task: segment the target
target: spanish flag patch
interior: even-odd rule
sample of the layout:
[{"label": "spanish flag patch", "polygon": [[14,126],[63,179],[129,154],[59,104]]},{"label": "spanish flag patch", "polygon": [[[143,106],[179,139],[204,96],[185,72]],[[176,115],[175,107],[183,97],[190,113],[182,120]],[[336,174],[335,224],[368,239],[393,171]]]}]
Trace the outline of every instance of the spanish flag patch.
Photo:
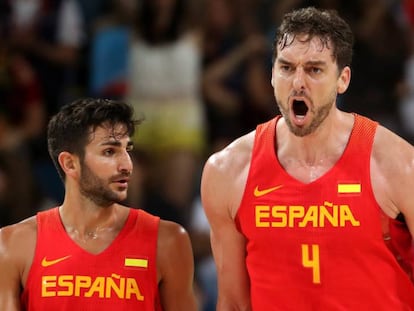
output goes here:
[{"label": "spanish flag patch", "polygon": [[337,190],[339,194],[354,194],[361,193],[361,184],[359,183],[339,183],[338,186]]},{"label": "spanish flag patch", "polygon": [[148,268],[148,260],[144,258],[130,258],[126,257],[124,262],[124,266],[127,267],[144,268]]}]

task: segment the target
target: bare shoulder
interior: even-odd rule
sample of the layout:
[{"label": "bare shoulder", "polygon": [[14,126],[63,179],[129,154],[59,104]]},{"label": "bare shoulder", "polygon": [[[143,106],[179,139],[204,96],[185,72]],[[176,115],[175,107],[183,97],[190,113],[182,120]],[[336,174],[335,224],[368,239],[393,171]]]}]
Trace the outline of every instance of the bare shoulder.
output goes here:
[{"label": "bare shoulder", "polygon": [[0,265],[4,268],[13,270],[13,268],[23,277],[25,277],[27,271],[32,261],[36,244],[37,230],[36,217],[34,216],[23,221],[0,229]]},{"label": "bare shoulder", "polygon": [[388,129],[382,126],[379,126],[375,136],[372,154],[373,159],[380,169],[384,169],[386,173],[404,173],[404,169],[402,172],[399,168],[404,168],[406,172],[414,169],[414,147],[404,139]]},{"label": "bare shoulder", "polygon": [[187,241],[189,241],[189,237],[188,233],[184,228],[184,227],[177,223],[170,221],[164,220],[160,220],[159,231],[159,243],[165,248],[175,248],[182,244],[186,244]]},{"label": "bare shoulder", "polygon": [[164,220],[160,220],[158,237],[157,256],[158,268],[161,277],[166,274],[171,267],[179,267],[184,264],[193,265],[193,256],[191,244],[188,232],[184,228],[184,227],[175,222]]},{"label": "bare shoulder", "polygon": [[208,169],[214,170],[215,172],[229,174],[227,173],[237,172],[247,164],[248,164],[251,156],[251,151],[252,151],[255,132],[253,131],[235,140],[230,144],[223,149],[209,156],[208,160],[206,161],[205,170]]},{"label": "bare shoulder", "polygon": [[34,216],[12,225],[6,226],[0,229],[0,254],[2,254],[6,251],[7,252],[13,252],[13,250],[17,250],[23,247],[14,247],[18,245],[22,246],[27,244],[31,241],[36,240],[37,228],[36,217]]},{"label": "bare shoulder", "polygon": [[224,212],[222,208],[223,205],[227,206],[233,218],[237,211],[242,196],[246,181],[249,168],[255,133],[255,131],[253,131],[237,139],[223,149],[211,155],[206,162],[204,166],[201,182],[201,195],[203,203],[207,213],[215,209],[220,212]]},{"label": "bare shoulder", "polygon": [[400,212],[404,211],[405,199],[411,196],[414,177],[414,149],[411,144],[393,132],[382,126],[379,126],[376,133],[372,152],[371,167],[371,178],[375,197],[382,208],[390,217],[394,217]]}]

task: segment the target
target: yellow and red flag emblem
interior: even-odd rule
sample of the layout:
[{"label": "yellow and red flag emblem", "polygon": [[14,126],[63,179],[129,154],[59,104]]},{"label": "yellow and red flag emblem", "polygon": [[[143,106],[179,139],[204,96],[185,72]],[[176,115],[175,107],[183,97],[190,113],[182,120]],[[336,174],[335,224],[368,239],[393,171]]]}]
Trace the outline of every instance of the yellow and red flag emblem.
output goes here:
[{"label": "yellow and red flag emblem", "polygon": [[142,258],[130,258],[126,257],[124,262],[124,266],[127,267],[145,268],[148,268],[148,259]]},{"label": "yellow and red flag emblem", "polygon": [[337,190],[339,194],[352,194],[361,193],[361,184],[359,183],[339,183],[338,186]]}]

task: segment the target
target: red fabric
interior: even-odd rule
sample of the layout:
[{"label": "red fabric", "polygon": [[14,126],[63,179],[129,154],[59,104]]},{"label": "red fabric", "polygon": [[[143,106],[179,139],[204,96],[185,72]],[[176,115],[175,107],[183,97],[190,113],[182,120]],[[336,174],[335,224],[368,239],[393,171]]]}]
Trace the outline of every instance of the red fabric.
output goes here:
[{"label": "red fabric", "polygon": [[40,83],[37,78],[30,65],[22,56],[16,56],[11,59],[10,69],[11,75],[15,83],[15,99],[12,105],[20,105],[22,110],[26,109],[27,107],[41,104],[42,98],[40,88]]},{"label": "red fabric", "polygon": [[[373,196],[370,179],[370,155],[377,124],[356,114],[354,127],[348,144],[342,156],[330,170],[313,182],[305,184],[290,176],[279,163],[274,151],[276,119],[258,126],[247,183],[236,221],[241,232],[247,238],[246,263],[250,279],[252,310],[377,310],[414,310],[414,286],[384,242],[382,228],[381,211]],[[344,194],[339,188],[344,185],[349,192]]]},{"label": "red fabric", "polygon": [[413,241],[411,235],[405,222],[400,221],[392,219],[384,215],[383,219],[384,233],[384,238],[388,247],[393,253],[400,265],[411,279],[411,281],[414,281],[414,275],[413,277],[414,267],[414,254]]},{"label": "red fabric", "polygon": [[[141,210],[131,209],[129,216],[124,227],[109,247],[99,254],[95,255],[87,252],[76,244],[66,233],[60,220],[58,208],[42,212],[37,215],[38,227],[38,234],[36,250],[30,272],[21,299],[24,310],[34,311],[77,310],[87,311],[92,310],[108,311],[119,310],[142,310],[151,311],[158,310],[155,306],[158,301],[158,291],[156,271],[156,253],[159,218],[146,213]],[[147,260],[148,267],[130,267],[125,264],[125,258]]]},{"label": "red fabric", "polygon": [[27,118],[27,113],[29,113],[31,108],[40,107],[43,103],[43,97],[41,93],[39,80],[32,68],[25,58],[20,55],[6,55],[7,59],[6,67],[4,73],[8,77],[0,80],[0,92],[3,102],[2,104],[6,110],[9,121],[18,126],[23,124]]},{"label": "red fabric", "polygon": [[403,3],[403,8],[406,15],[408,19],[408,20],[412,27],[414,27],[414,1],[412,0],[404,0]]}]

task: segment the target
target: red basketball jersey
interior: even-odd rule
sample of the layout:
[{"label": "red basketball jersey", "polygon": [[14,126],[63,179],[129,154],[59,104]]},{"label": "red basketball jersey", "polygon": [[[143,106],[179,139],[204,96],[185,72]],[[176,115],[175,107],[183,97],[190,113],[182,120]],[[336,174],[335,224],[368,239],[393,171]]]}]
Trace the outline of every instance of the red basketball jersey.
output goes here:
[{"label": "red basketball jersey", "polygon": [[61,222],[58,209],[54,209],[37,213],[37,222],[38,226],[36,250],[33,261],[21,299],[24,310],[36,311],[77,310],[87,311],[92,310],[106,311],[123,310],[143,310],[148,311],[161,310],[158,296],[156,254],[159,218],[151,215],[141,210],[131,209],[125,225],[115,239],[107,249],[96,255],[89,253],[77,245],[67,234]]},{"label": "red basketball jersey", "polygon": [[370,177],[370,157],[377,123],[355,114],[355,123],[344,153],[333,167],[317,180],[306,184],[295,179],[286,172],[278,161],[275,142],[277,118],[257,127],[250,168],[242,201],[236,219],[239,230],[247,238],[246,263],[250,279],[252,309],[256,311],[270,310],[295,311],[302,310],[329,311],[372,310],[379,311],[414,310],[414,286],[384,241],[382,226],[383,214],[373,195]]}]

